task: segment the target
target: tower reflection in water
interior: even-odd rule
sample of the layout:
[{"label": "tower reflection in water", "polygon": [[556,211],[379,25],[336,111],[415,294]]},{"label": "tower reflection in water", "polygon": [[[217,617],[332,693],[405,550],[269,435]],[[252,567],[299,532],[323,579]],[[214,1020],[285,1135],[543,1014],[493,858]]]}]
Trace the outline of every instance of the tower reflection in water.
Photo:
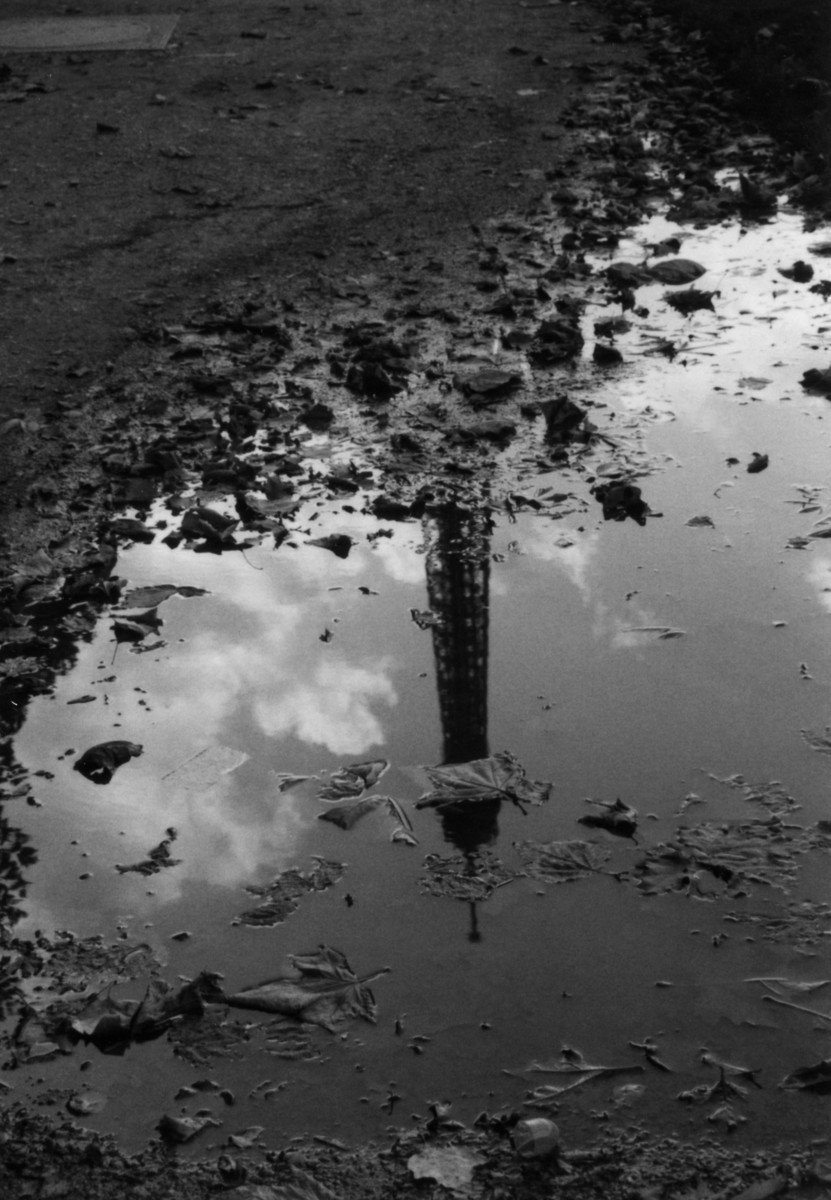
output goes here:
[{"label": "tower reflection in water", "polygon": [[[432,632],[443,744],[442,765],[460,763],[488,757],[488,675],[490,540],[493,524],[488,506],[473,509],[448,502],[425,517],[427,590],[430,608],[436,619]],[[501,799],[497,797],[441,807],[442,827],[446,840],[455,846],[466,859],[466,874],[476,875],[478,851],[496,840]],[[470,921],[468,940],[479,941],[477,902],[469,899]]]}]

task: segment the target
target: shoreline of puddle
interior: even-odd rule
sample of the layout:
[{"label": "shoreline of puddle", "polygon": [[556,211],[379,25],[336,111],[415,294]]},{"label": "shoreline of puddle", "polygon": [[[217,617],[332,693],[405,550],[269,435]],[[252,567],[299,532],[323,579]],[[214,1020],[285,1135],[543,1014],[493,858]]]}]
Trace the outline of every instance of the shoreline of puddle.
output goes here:
[{"label": "shoreline of puddle", "polygon": [[[822,362],[823,302],[777,276],[777,267],[811,257],[798,213],[741,232],[735,223],[694,231],[652,219],[608,259],[635,261],[668,231],[685,234],[682,253],[710,268],[726,263],[715,313],[663,313],[660,287],[638,293],[653,313],[617,342],[626,366],[577,376],[573,390],[601,434],[631,437],[627,460],[651,510],[645,523],[605,521],[590,486],[604,478],[602,445],[546,475],[530,468],[523,494],[567,493],[574,498],[547,514],[481,512],[471,528],[475,552],[444,548],[435,519],[381,523],[351,502],[309,503],[295,527],[354,539],[346,559],[300,540],[216,556],[154,544],[122,550],[115,573],[133,588],[169,584],[208,592],[163,600],[157,649],[112,643],[109,612],[48,695],[34,698],[15,742],[17,758],[35,779],[38,805],[19,816],[39,848],[20,934],[61,929],[149,942],[166,961],[167,980],[216,969],[236,988],[277,973],[287,958],[322,943],[342,948],[358,973],[389,965],[393,973],[373,986],[380,1012],[377,1026],[348,1028],[321,1061],[288,1064],[255,1054],[206,1066],[236,1097],[230,1110],[203,1093],[177,1106],[174,1091],[204,1073],[172,1057],[164,1041],[130,1048],[124,1060],[83,1055],[22,1069],[61,1090],[92,1086],[108,1096],[103,1113],[84,1122],[143,1146],[163,1111],[208,1107],[224,1127],[197,1140],[198,1152],[231,1130],[263,1124],[262,1145],[309,1129],[345,1138],[369,1136],[435,1100],[451,1100],[460,1119],[521,1103],[535,1083],[527,1068],[573,1043],[594,1062],[634,1064],[647,1092],[616,1091],[617,1080],[591,1083],[553,1106],[557,1121],[575,1138],[608,1119],[686,1134],[709,1132],[708,1110],[675,1097],[713,1077],[700,1063],[701,1050],[760,1069],[764,1086],[734,1103],[736,1140],[820,1136],[824,1126],[820,1099],[777,1088],[788,1072],[823,1057],[822,1040],[802,1013],[770,1013],[749,978],[828,974],[826,942],[795,945],[763,939],[756,927],[723,924],[723,905],[677,895],[645,896],[611,876],[547,886],[516,879],[474,905],[420,890],[422,858],[454,849],[435,812],[416,809],[424,766],[456,759],[443,751],[464,744],[452,711],[468,701],[468,759],[510,750],[531,778],[554,783],[548,804],[522,812],[506,804],[479,846],[509,855],[515,841],[585,838],[586,799],[626,802],[638,811],[641,843],[666,842],[680,824],[743,818],[748,799],[728,781],[738,772],[754,784],[780,780],[801,806],[789,819],[807,824],[827,819],[827,763],[800,735],[826,726],[831,660],[825,637],[831,606],[831,555],[820,538],[796,549],[825,517],[825,400],[804,392],[798,378]],[[418,846],[392,844],[375,814],[348,832],[319,823],[319,805],[280,789],[280,774],[319,776],[373,755],[392,764],[376,788],[408,806]],[[266,930],[232,925],[246,904],[245,890],[317,855],[348,864],[338,886],[306,898],[284,923]],[[71,769],[76,755],[112,736],[144,747],[103,789]],[[173,827],[178,865],[147,878],[115,869],[141,859]],[[645,377],[631,364],[668,332],[686,342],[672,360],[650,357]],[[630,1043],[655,1038],[674,1074],[648,1073]],[[216,778],[176,779],[177,772],[208,749]],[[815,853],[807,859],[812,901],[829,902]],[[441,637],[428,621],[455,571]],[[748,474],[753,452],[770,454],[766,471]],[[507,457],[521,455],[533,434],[525,428]],[[619,840],[596,836],[615,858]]]}]

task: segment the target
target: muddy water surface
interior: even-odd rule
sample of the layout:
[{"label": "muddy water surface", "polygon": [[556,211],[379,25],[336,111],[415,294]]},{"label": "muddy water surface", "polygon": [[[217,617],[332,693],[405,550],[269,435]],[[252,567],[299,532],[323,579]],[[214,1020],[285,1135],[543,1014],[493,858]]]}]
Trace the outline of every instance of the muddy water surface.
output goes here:
[{"label": "muddy water surface", "polygon": [[[286,1060],[255,1025],[246,1044],[200,1068],[174,1055],[164,1038],[111,1058],[91,1051],[16,1072],[15,1090],[96,1088],[108,1102],[88,1123],[141,1145],[163,1113],[209,1108],[223,1126],[203,1133],[200,1146],[256,1124],[266,1146],[302,1130],[349,1139],[374,1133],[437,1100],[452,1100],[459,1119],[525,1103],[530,1090],[563,1077],[528,1070],[576,1046],[590,1062],[628,1069],[584,1083],[550,1106],[570,1139],[607,1118],[684,1132],[738,1125],[752,1139],[826,1132],[827,1098],[777,1086],[792,1071],[827,1057],[827,1021],[767,1002],[758,978],[831,979],[828,851],[798,854],[799,879],[788,894],[756,881],[737,899],[705,871],[663,895],[645,894],[634,874],[646,848],[673,839],[680,826],[767,816],[734,775],[764,789],[777,780],[792,799],[786,822],[807,827],[829,818],[829,761],[801,736],[831,723],[831,543],[816,535],[830,515],[828,402],[799,386],[805,369],[827,366],[829,316],[821,298],[777,272],[801,258],[823,270],[796,213],[766,223],[683,231],[683,253],[708,269],[697,286],[716,292],[713,312],[675,313],[660,286],[640,288],[637,302],[650,310],[616,340],[626,364],[606,372],[590,366],[593,320],[609,311],[588,307],[586,359],[573,384],[603,436],[557,471],[529,467],[521,487],[542,509],[432,514],[419,521],[380,522],[357,503],[312,502],[299,513],[287,543],[216,556],[156,543],[124,550],[117,571],[133,587],[168,583],[206,591],[163,601],[159,634],[116,649],[109,614],[51,695],[34,701],[16,747],[21,763],[42,776],[24,822],[41,854],[30,873],[26,928],[145,939],[165,958],[167,980],[219,970],[229,993],[281,973],[289,956],[325,944],[342,950],[358,975],[391,967],[374,985],[378,1024],[351,1023],[340,1036],[314,1030],[317,1058]],[[555,785],[543,806],[491,805],[476,822],[455,822],[415,803],[429,787],[423,766],[483,758],[508,749],[531,777]],[[416,845],[391,841],[387,811],[372,812],[348,831],[320,819],[319,781],[346,764],[376,757],[391,764],[373,791],[396,798],[411,818]],[[291,867],[309,868],[315,855],[347,866],[332,888],[308,895],[283,923],[258,929],[234,921],[255,902],[247,891]],[[525,874],[517,843],[583,840],[609,852],[606,870],[558,885]],[[625,462],[652,510],[645,523],[605,521],[590,487]],[[427,891],[425,858],[457,856],[470,876],[499,865],[499,886],[464,899]],[[71,769],[82,749],[113,737],[144,747],[101,788]],[[676,1097],[719,1076],[702,1052],[758,1070],[758,1083],[700,1104]],[[625,840],[577,821],[617,797],[639,811],[635,838]],[[656,217],[614,252],[634,263],[675,227]],[[139,861],[172,830],[175,865],[150,876],[116,870]],[[207,1074],[235,1096],[232,1108],[210,1092],[174,1101],[178,1089]],[[354,539],[346,559],[308,542],[329,532]],[[630,1044],[653,1039],[666,1072]],[[831,985],[802,1001],[831,1013]],[[768,469],[748,474],[754,452],[769,455]],[[794,904],[811,902],[811,937]],[[784,927],[760,918],[788,911]]]}]

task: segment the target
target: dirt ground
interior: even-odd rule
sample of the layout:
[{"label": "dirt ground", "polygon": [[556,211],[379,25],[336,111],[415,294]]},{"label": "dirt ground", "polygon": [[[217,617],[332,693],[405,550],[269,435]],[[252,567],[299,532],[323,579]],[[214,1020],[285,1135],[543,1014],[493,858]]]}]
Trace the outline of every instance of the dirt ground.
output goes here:
[{"label": "dirt ground", "polygon": [[[35,419],[124,352],[136,351],[141,332],[157,315],[169,322],[211,291],[252,275],[277,283],[287,298],[321,274],[335,279],[365,272],[372,260],[402,247],[432,246],[445,258],[475,224],[540,190],[531,174],[560,163],[567,149],[556,120],[573,97],[585,65],[633,57],[637,50],[607,45],[598,37],[599,19],[581,4],[474,4],[469,0],[423,0],[411,5],[362,0],[285,4],[217,0],[184,7],[169,48],[162,52],[8,55],[0,100],[5,100],[0,173],[4,201],[0,309],[4,355],[0,416]],[[7,433],[3,464],[11,482],[26,480],[29,449]],[[141,12],[141,4],[98,2],[83,5],[84,15]],[[4,17],[52,12],[46,0],[6,5]]]},{"label": "dirt ground", "polygon": [[[431,265],[411,287],[411,302],[426,312],[434,291],[482,299],[486,282],[471,283],[471,249],[485,275],[500,275],[484,232],[506,212],[530,212],[555,190],[569,196],[573,248],[609,241],[632,213],[642,211],[652,185],[609,102],[589,113],[597,80],[636,82],[640,106],[667,115],[663,136],[678,147],[674,181],[701,150],[684,186],[712,196],[710,134],[727,124],[716,86],[684,46],[673,46],[647,4],[615,5],[616,17],[582,3],[506,0],[328,0],[318,4],[218,1],[186,7],[167,51],[1,56],[3,236],[0,252],[0,326],[5,354],[0,389],[4,593],[4,662],[23,665],[7,671],[1,707],[5,733],[15,729],[26,696],[43,685],[36,644],[14,606],[46,572],[38,554],[66,566],[75,601],[105,601],[108,552],[95,550],[104,520],[118,507],[111,477],[143,441],[176,428],[175,411],[152,406],[161,389],[178,398],[173,368],[158,356],[159,334],[239,295],[279,297],[283,316],[298,313],[295,351],[315,346],[315,319],[345,295],[374,308],[389,278],[412,262]],[[322,1200],[456,1191],[491,1198],[573,1195],[653,1200],[675,1197],[762,1199],[780,1193],[824,1196],[831,1173],[819,1147],[770,1147],[736,1154],[715,1139],[689,1146],[633,1128],[539,1161],[519,1158],[504,1115],[464,1131],[442,1121],[392,1133],[384,1146],[353,1148],[309,1139],[277,1153],[184,1161],[160,1142],[132,1160],[74,1123],[0,1103],[0,1186],[9,1198],[234,1196],[241,1200]],[[474,1181],[457,1185],[447,1159],[418,1181],[407,1162],[425,1147],[479,1160]],[[781,185],[792,183],[775,148],[750,137],[746,162]],[[626,183],[605,206],[588,197],[611,164],[623,165]],[[50,13],[46,0],[9,0],[6,17]],[[89,3],[83,14],[140,12],[141,5]],[[75,612],[65,632],[81,632],[89,613]],[[561,277],[580,276],[579,253]],[[550,296],[541,280],[526,302]],[[78,591],[80,565],[94,578]],[[687,120],[686,143],[673,134]]]}]

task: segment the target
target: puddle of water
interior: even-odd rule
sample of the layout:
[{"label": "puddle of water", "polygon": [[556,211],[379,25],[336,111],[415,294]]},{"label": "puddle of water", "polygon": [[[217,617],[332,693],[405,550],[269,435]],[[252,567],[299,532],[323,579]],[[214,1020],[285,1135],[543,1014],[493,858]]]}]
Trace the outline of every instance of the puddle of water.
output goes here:
[{"label": "puddle of water", "polygon": [[[605,1114],[684,1132],[700,1132],[710,1109],[681,1104],[677,1093],[713,1078],[700,1064],[701,1048],[760,1069],[763,1088],[740,1101],[752,1139],[821,1134],[825,1115],[815,1099],[775,1088],[789,1071],[823,1057],[810,1016],[764,1004],[754,976],[827,977],[831,964],[827,945],[763,940],[758,925],[724,923],[725,909],[763,910],[770,897],[761,886],[748,901],[711,904],[679,895],[649,897],[607,875],[553,888],[520,878],[475,903],[422,893],[423,856],[492,850],[511,863],[516,841],[585,838],[586,798],[624,801],[640,810],[640,842],[672,838],[689,792],[702,800],[683,814],[685,824],[748,817],[747,800],[713,778],[741,772],[751,781],[781,780],[802,806],[795,819],[806,824],[828,817],[826,760],[808,749],[799,731],[826,725],[830,675],[831,551],[788,547],[825,515],[826,401],[803,393],[798,379],[822,360],[823,302],[781,278],[774,268],[809,256],[798,220],[786,215],[742,234],[734,225],[691,232],[681,252],[710,268],[699,286],[720,291],[715,310],[685,318],[663,307],[663,287],[639,291],[657,333],[682,347],[673,362],[645,355],[640,366],[590,381],[599,428],[631,430],[641,486],[654,515],[645,524],[605,522],[586,485],[604,461],[602,451],[524,486],[575,493],[566,516],[480,514],[387,524],[388,536],[353,504],[308,506],[295,527],[354,539],[345,560],[298,537],[280,547],[218,557],[153,544],[124,551],[118,570],[134,586],[170,583],[208,593],[163,601],[160,634],[115,654],[108,617],[50,696],[33,701],[15,751],[37,780],[39,807],[21,818],[41,854],[31,871],[24,930],[127,931],[164,951],[169,979],[220,969],[230,992],[278,972],[288,956],[323,942],[343,949],[358,974],[389,964],[393,973],[374,984],[380,1022],[328,1039],[323,1063],[276,1059],[255,1033],[243,1055],[208,1068],[238,1099],[224,1131],[261,1123],[268,1145],[299,1131],[366,1136],[435,1099],[452,1098],[461,1118],[521,1102],[529,1088],[552,1079],[522,1072],[575,1044],[593,1061],[644,1065],[634,1043],[654,1036],[673,1071],[632,1074],[647,1090],[631,1111],[616,1107],[616,1077],[564,1096],[559,1117],[573,1139]],[[504,803],[471,830],[414,807],[425,783],[418,765],[478,758],[508,748],[532,777],[555,782],[551,801],[525,812]],[[88,1122],[141,1144],[179,1087],[204,1073],[175,1058],[164,1041],[132,1048],[123,1061],[96,1056],[83,1082],[108,1094],[108,1108]],[[377,789],[408,806],[419,846],[392,844],[381,812],[347,832],[318,819],[322,807],[305,789],[280,790],[281,773],[315,774],[376,755],[393,763]],[[339,884],[305,899],[283,925],[261,930],[231,923],[252,901],[246,890],[315,855],[348,864]],[[101,788],[71,769],[78,752],[112,737],[140,743],[144,750]],[[172,826],[177,866],[147,877],[115,869],[141,860]],[[673,228],[655,219],[614,255],[632,261]],[[55,1087],[78,1087],[78,1055],[36,1070]],[[800,895],[818,903],[831,901],[826,874],[808,859]],[[619,339],[630,363],[649,345],[649,329]],[[753,451],[770,453],[767,471],[747,473]],[[412,611],[439,621],[421,629]],[[614,854],[632,852],[606,837]]]}]

